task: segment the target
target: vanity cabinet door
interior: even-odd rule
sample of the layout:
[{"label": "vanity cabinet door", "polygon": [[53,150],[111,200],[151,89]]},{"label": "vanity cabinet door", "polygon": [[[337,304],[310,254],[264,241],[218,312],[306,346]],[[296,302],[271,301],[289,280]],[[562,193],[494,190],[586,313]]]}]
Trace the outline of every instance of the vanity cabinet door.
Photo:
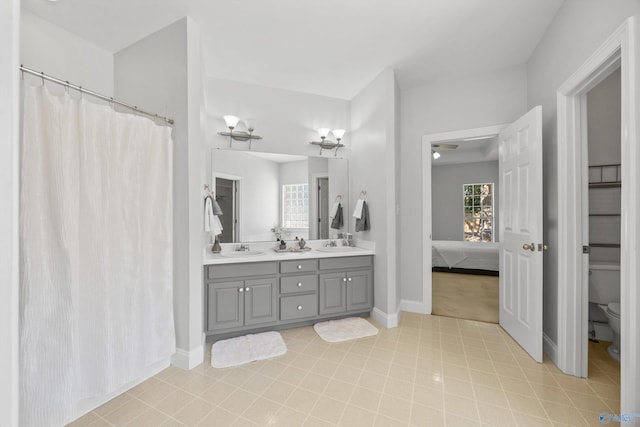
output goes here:
[{"label": "vanity cabinet door", "polygon": [[320,283],[319,296],[320,298],[319,309],[320,314],[325,314],[338,313],[346,311],[346,285],[347,279],[345,273],[327,273],[319,275]]},{"label": "vanity cabinet door", "polygon": [[373,289],[370,270],[365,270],[363,271],[352,271],[347,273],[347,280],[346,284],[347,294],[347,309],[348,311],[371,308],[373,299],[372,296]]},{"label": "vanity cabinet door", "polygon": [[244,326],[244,281],[229,281],[231,282],[213,283],[207,285],[208,300],[207,321],[208,330],[212,331]]},{"label": "vanity cabinet door", "polygon": [[278,321],[277,310],[277,280],[274,278],[267,278],[265,279],[245,280],[244,302],[245,314],[245,325],[253,325]]}]

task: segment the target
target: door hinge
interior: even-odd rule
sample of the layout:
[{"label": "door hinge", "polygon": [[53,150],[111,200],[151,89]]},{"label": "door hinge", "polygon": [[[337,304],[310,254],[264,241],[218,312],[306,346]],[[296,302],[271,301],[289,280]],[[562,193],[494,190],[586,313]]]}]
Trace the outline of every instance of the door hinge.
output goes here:
[{"label": "door hinge", "polygon": [[582,253],[585,254],[589,254],[590,252],[590,247],[588,246],[582,246]]}]

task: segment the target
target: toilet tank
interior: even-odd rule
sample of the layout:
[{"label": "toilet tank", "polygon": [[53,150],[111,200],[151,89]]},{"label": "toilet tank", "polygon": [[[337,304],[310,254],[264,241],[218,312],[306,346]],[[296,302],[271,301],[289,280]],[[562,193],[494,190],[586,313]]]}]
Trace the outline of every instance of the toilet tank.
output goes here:
[{"label": "toilet tank", "polygon": [[607,304],[611,302],[620,302],[620,264],[616,262],[595,261],[591,261],[589,267],[589,302],[601,304]]}]

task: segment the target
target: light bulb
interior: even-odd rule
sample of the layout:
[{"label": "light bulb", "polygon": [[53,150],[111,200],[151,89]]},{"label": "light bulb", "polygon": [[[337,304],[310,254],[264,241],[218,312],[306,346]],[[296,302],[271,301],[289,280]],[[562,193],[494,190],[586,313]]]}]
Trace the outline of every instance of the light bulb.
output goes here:
[{"label": "light bulb", "polygon": [[343,129],[334,129],[332,132],[337,140],[340,141],[343,137],[346,131]]},{"label": "light bulb", "polygon": [[322,140],[323,140],[327,137],[331,130],[328,128],[320,128],[316,130],[319,134]]},{"label": "light bulb", "polygon": [[236,127],[239,121],[239,119],[237,116],[229,115],[224,115],[223,118],[228,128],[232,129]]}]

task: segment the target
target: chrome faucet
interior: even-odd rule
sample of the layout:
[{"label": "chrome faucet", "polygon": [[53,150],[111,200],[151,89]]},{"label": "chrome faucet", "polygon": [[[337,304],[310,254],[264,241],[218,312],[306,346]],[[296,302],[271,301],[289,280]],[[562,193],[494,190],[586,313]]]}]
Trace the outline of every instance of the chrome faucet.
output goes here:
[{"label": "chrome faucet", "polygon": [[247,244],[240,244],[236,249],[236,251],[250,251],[250,246]]},{"label": "chrome faucet", "polygon": [[337,245],[336,241],[334,240],[329,240],[325,242],[324,246],[327,247],[336,247]]}]

